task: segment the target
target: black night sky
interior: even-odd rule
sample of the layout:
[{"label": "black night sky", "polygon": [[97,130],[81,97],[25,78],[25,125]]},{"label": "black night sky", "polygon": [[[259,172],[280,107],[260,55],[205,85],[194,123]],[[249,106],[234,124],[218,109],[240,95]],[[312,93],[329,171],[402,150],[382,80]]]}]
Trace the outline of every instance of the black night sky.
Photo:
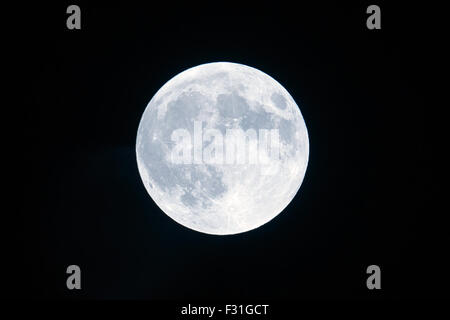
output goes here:
[{"label": "black night sky", "polygon": [[[439,234],[433,231],[435,209],[428,204],[428,195],[432,192],[423,114],[427,100],[420,88],[421,76],[425,69],[425,31],[409,23],[417,8],[379,4],[382,12],[382,30],[366,29],[366,2],[355,5],[336,3],[307,4],[303,2],[291,7],[279,3],[239,6],[215,3],[203,6],[169,4],[165,7],[128,3],[95,5],[81,2],[82,30],[67,30],[65,10],[70,3],[35,4],[23,13],[24,24],[17,64],[24,75],[18,111],[23,130],[15,133],[25,146],[19,151],[20,181],[17,209],[21,223],[14,236],[20,263],[27,275],[16,284],[15,297],[38,299],[148,299],[187,301],[215,299],[225,301],[303,299],[380,299],[441,297],[444,293],[438,281],[445,272]],[[146,192],[137,170],[135,151],[136,132],[143,111],[155,92],[173,76],[190,67],[214,61],[236,62],[254,67],[272,76],[286,88],[300,107],[308,129],[310,141],[310,157],[305,179],[297,195],[287,208],[268,224],[247,233],[221,237],[194,232],[174,222],[160,210]],[[66,287],[66,267],[72,264],[80,265],[82,272],[82,291],[69,291]],[[380,265],[382,274],[382,290],[366,289],[366,267],[372,264]]]}]

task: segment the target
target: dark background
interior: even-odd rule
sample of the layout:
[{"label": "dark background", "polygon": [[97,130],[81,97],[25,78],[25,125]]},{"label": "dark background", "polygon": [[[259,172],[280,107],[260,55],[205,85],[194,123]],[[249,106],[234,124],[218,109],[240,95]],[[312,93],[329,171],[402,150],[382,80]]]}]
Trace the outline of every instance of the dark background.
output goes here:
[{"label": "dark background", "polygon": [[[426,137],[425,115],[428,101],[421,87],[429,59],[427,43],[429,37],[416,15],[426,14],[422,7],[381,3],[382,30],[366,29],[366,9],[369,4],[319,3],[312,5],[302,1],[293,7],[278,3],[251,5],[211,4],[204,6],[170,4],[159,6],[129,3],[95,5],[80,1],[82,30],[66,30],[66,7],[72,3],[36,4],[21,11],[23,35],[16,40],[17,56],[11,63],[23,74],[17,109],[22,129],[10,133],[20,140],[17,181],[19,198],[15,207],[20,223],[11,240],[17,250],[17,269],[14,296],[19,298],[58,299],[162,299],[187,300],[222,299],[228,301],[290,299],[348,299],[437,298],[445,296],[445,255],[437,218],[443,213],[431,205],[433,167],[427,161],[430,153]],[[269,223],[253,231],[231,236],[213,236],[192,231],[174,222],[160,210],[148,195],[139,177],[135,156],[135,141],[138,124],[146,105],[161,86],[181,71],[200,64],[215,61],[230,61],[252,66],[270,75],[282,84],[298,103],[309,131],[310,157],[305,179],[296,197],[284,211]],[[382,290],[372,292],[366,288],[366,267],[372,264],[380,265],[382,273]],[[66,267],[72,264],[80,265],[82,272],[82,291],[66,289]]]}]

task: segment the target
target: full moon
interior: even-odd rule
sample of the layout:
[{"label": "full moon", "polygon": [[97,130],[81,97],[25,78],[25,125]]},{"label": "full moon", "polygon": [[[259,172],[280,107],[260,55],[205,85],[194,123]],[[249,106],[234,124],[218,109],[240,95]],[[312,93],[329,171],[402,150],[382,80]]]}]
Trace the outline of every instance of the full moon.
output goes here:
[{"label": "full moon", "polygon": [[197,66],[181,72],[162,86],[147,105],[139,124],[136,142],[137,165],[143,183],[148,193],[162,211],[179,224],[196,231],[209,234],[222,235],[242,233],[259,227],[271,220],[284,210],[298,192],[305,175],[309,154],[309,142],[307,129],[301,112],[295,101],[283,86],[271,77],[260,70],[241,64],[225,62],[216,62]]}]

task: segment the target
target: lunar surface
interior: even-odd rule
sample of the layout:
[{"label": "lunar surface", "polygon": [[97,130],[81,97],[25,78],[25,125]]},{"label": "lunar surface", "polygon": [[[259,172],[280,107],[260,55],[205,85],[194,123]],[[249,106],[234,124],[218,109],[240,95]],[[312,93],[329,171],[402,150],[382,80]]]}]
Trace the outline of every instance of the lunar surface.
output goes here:
[{"label": "lunar surface", "polygon": [[[307,166],[309,154],[309,142],[307,129],[299,108],[289,93],[275,80],[266,74],[254,68],[240,64],[223,62],[200,65],[189,69],[173,77],[155,94],[145,109],[138,128],[136,146],[137,162],[140,175],[147,191],[162,211],[178,223],[193,230],[209,234],[223,235],[241,233],[257,228],[273,219],[291,202],[301,186]],[[227,136],[231,132],[245,132],[244,144],[228,144]],[[232,152],[242,145],[246,148],[244,153]],[[256,149],[258,154],[253,158]]]}]

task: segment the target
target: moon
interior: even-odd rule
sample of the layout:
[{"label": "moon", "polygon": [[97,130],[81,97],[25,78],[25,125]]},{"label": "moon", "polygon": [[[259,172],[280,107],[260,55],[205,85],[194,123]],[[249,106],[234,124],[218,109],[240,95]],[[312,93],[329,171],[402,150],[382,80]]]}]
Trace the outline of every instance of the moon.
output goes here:
[{"label": "moon", "polygon": [[[207,234],[226,235],[246,232],[264,225],[284,210],[298,192],[304,178],[309,158],[309,139],[305,122],[298,106],[292,97],[280,83],[260,70],[241,64],[226,62],[215,62],[200,65],[181,72],[162,86],[147,105],[139,124],[136,141],[136,152],[138,169],[143,183],[149,195],[164,213],[178,223],[190,229]],[[229,132],[244,132],[246,152],[233,156],[235,145],[226,143]],[[205,161],[208,147],[217,161]],[[183,161],[174,161],[174,156],[179,155]],[[183,139],[179,141],[176,133],[182,133]],[[270,152],[263,148],[264,143],[269,146]],[[251,158],[256,149],[259,155]],[[258,149],[249,147],[258,145]]]}]

